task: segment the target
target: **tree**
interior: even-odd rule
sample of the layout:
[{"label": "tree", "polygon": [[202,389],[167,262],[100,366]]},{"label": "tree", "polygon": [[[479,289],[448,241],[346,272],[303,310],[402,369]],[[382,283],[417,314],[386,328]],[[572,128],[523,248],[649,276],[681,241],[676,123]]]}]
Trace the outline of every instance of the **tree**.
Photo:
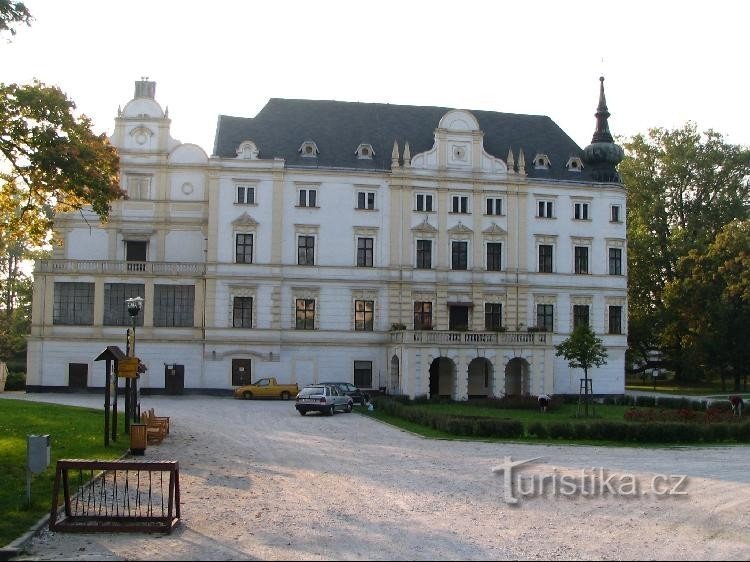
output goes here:
[{"label": "tree", "polygon": [[705,251],[694,250],[678,261],[676,278],[665,287],[665,302],[683,328],[675,337],[683,337],[683,347],[690,350],[689,359],[705,370],[719,372],[724,388],[727,373],[733,380],[735,391],[740,391],[742,378],[747,388],[747,376],[750,371],[750,257],[750,220],[732,222],[725,226]]},{"label": "tree", "polygon": [[725,142],[721,134],[710,130],[702,134],[698,133],[694,124],[688,123],[683,128],[671,131],[658,128],[624,142],[626,157],[619,167],[628,194],[628,247],[629,359],[644,358],[650,349],[662,349],[666,361],[675,372],[678,379],[696,378],[697,373],[690,355],[690,340],[684,337],[684,326],[680,321],[680,307],[689,303],[671,302],[669,307],[664,300],[664,288],[681,274],[677,269],[678,260],[693,250],[704,251],[725,225],[733,220],[750,218],[750,150]]},{"label": "tree", "polygon": [[555,347],[556,356],[562,356],[569,361],[568,366],[572,368],[580,368],[584,369],[585,415],[589,415],[588,405],[590,400],[589,389],[591,385],[589,383],[588,370],[594,366],[598,367],[605,364],[608,355],[601,339],[597,337],[587,324],[581,324],[575,328],[571,336]]},{"label": "tree", "polygon": [[13,36],[17,32],[12,25],[18,23],[29,25],[32,18],[30,13],[22,2],[15,2],[11,0],[0,0],[0,32],[9,31]]}]

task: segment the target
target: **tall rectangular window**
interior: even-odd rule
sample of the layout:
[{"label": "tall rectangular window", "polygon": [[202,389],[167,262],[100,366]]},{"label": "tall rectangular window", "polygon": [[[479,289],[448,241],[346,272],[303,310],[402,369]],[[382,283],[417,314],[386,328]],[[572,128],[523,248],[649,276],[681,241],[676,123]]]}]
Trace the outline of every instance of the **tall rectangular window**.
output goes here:
[{"label": "tall rectangular window", "polygon": [[502,243],[490,242],[487,245],[487,271],[501,271],[502,267]]},{"label": "tall rectangular window", "polygon": [[95,288],[94,283],[74,282],[54,282],[53,325],[93,325],[94,307],[94,296]]},{"label": "tall rectangular window", "polygon": [[372,376],[373,370],[372,365],[372,361],[354,361],[354,385],[358,387],[367,389],[372,388]]},{"label": "tall rectangular window", "polygon": [[574,251],[574,266],[576,274],[585,274],[589,273],[588,262],[588,247],[575,246]]},{"label": "tall rectangular window", "polygon": [[548,245],[540,244],[538,248],[539,256],[539,273],[553,273],[553,245]]},{"label": "tall rectangular window", "polygon": [[622,334],[622,306],[609,306],[608,325],[608,334]]},{"label": "tall rectangular window", "polygon": [[316,199],[317,191],[316,189],[299,189],[299,206],[304,207],[316,207],[317,203]]},{"label": "tall rectangular window", "polygon": [[314,236],[298,236],[298,265],[314,265],[314,252],[315,240]]},{"label": "tall rectangular window", "polygon": [[609,208],[611,209],[611,214],[610,221],[613,222],[619,222],[621,221],[620,214],[621,216],[620,209],[621,209],[620,205],[613,205]]},{"label": "tall rectangular window", "polygon": [[357,209],[366,210],[375,210],[375,192],[357,192]]},{"label": "tall rectangular window", "polygon": [[237,187],[237,204],[242,204],[255,205],[255,188],[251,186],[241,185]]},{"label": "tall rectangular window", "polygon": [[538,205],[537,212],[537,217],[544,218],[553,218],[553,201],[538,201],[537,204]]},{"label": "tall rectangular window", "polygon": [[589,305],[573,305],[573,325],[574,329],[582,325],[589,326]]},{"label": "tall rectangular window", "polygon": [[453,195],[452,198],[452,212],[455,213],[468,214],[468,196],[461,196]]},{"label": "tall rectangular window", "polygon": [[296,299],[296,329],[301,330],[315,330],[315,299]]},{"label": "tall rectangular window", "polygon": [[433,212],[433,196],[429,194],[416,194],[416,211],[425,212]]},{"label": "tall rectangular window", "polygon": [[554,321],[553,310],[554,308],[552,304],[537,304],[537,327],[547,332],[554,332]]},{"label": "tall rectangular window", "polygon": [[589,220],[589,203],[574,203],[574,218],[577,220]]},{"label": "tall rectangular window", "polygon": [[503,215],[503,198],[486,198],[486,215]]},{"label": "tall rectangular window", "polygon": [[417,269],[431,269],[432,245],[432,240],[417,240],[417,256],[416,265]]},{"label": "tall rectangular window", "polygon": [[619,248],[609,248],[609,275],[622,275],[622,250]]},{"label": "tall rectangular window", "polygon": [[195,287],[192,285],[154,285],[154,327],[192,327],[194,324],[194,299]]},{"label": "tall rectangular window", "polygon": [[[143,298],[145,294],[145,284],[110,283],[104,283],[104,302],[103,325],[108,326],[132,326],[132,320],[127,311],[126,299],[137,297]],[[136,326],[143,326],[144,310],[141,311],[136,317]]]},{"label": "tall rectangular window", "polygon": [[432,330],[432,303],[428,301],[414,301],[414,330]]},{"label": "tall rectangular window", "polygon": [[374,301],[368,300],[355,300],[355,331],[372,331],[374,327]]},{"label": "tall rectangular window", "polygon": [[126,261],[131,262],[143,262],[147,261],[147,241],[135,241],[125,240],[126,250]]},{"label": "tall rectangular window", "polygon": [[238,328],[252,328],[253,304],[253,297],[233,297],[233,327]]},{"label": "tall rectangular window", "polygon": [[127,188],[128,198],[132,200],[138,200],[149,199],[150,193],[150,187],[151,177],[144,175],[127,175]]},{"label": "tall rectangular window", "polygon": [[253,234],[236,234],[235,261],[236,263],[253,264]]},{"label": "tall rectangular window", "polygon": [[502,303],[485,303],[485,330],[490,331],[499,331],[502,326]]},{"label": "tall rectangular window", "polygon": [[357,267],[373,267],[373,259],[374,239],[362,237],[357,239]]},{"label": "tall rectangular window", "polygon": [[464,241],[453,241],[451,245],[452,251],[452,259],[451,266],[453,270],[466,270],[468,267],[468,242]]}]

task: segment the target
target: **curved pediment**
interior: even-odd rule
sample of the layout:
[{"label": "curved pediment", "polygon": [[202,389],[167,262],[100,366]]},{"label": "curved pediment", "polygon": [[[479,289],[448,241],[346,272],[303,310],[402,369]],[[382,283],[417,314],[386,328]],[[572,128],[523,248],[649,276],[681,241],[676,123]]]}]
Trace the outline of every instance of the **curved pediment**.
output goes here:
[{"label": "curved pediment", "polygon": [[475,117],[469,112],[465,110],[451,110],[442,117],[439,123],[438,127],[452,131],[459,131],[463,132],[476,131],[480,129],[479,124]]}]

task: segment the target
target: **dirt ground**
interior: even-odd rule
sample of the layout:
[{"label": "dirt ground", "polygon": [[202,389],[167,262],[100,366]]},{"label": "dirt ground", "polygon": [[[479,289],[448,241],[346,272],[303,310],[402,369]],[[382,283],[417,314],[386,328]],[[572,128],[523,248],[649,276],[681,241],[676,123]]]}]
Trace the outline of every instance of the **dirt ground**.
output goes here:
[{"label": "dirt ground", "polygon": [[[170,459],[179,461],[181,488],[181,524],[170,534],[113,534],[39,533],[16,560],[344,560],[525,559],[750,560],[750,447],[690,447],[656,448],[556,446],[427,440],[356,414],[298,416],[291,402],[240,401],[225,397],[143,397],[143,407],[154,407],[157,414],[171,416],[171,433],[162,444],[148,447],[143,460]],[[50,395],[16,396],[102,408],[102,396]],[[508,457],[514,461],[543,458],[513,470],[508,489],[505,474],[493,470]],[[523,490],[537,492],[523,497]]]}]

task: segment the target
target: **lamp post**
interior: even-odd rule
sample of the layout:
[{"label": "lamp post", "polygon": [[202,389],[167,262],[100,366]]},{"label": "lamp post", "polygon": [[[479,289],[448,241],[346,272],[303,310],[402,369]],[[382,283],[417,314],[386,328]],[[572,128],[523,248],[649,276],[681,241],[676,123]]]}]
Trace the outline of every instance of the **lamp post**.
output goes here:
[{"label": "lamp post", "polygon": [[[136,357],[135,352],[136,319],[143,306],[143,298],[139,296],[126,299],[127,310],[131,318],[132,330],[129,335],[127,350],[128,357],[132,358]],[[126,420],[139,421],[136,416],[137,412],[137,381],[138,373],[129,385],[130,379],[126,379]]]}]

